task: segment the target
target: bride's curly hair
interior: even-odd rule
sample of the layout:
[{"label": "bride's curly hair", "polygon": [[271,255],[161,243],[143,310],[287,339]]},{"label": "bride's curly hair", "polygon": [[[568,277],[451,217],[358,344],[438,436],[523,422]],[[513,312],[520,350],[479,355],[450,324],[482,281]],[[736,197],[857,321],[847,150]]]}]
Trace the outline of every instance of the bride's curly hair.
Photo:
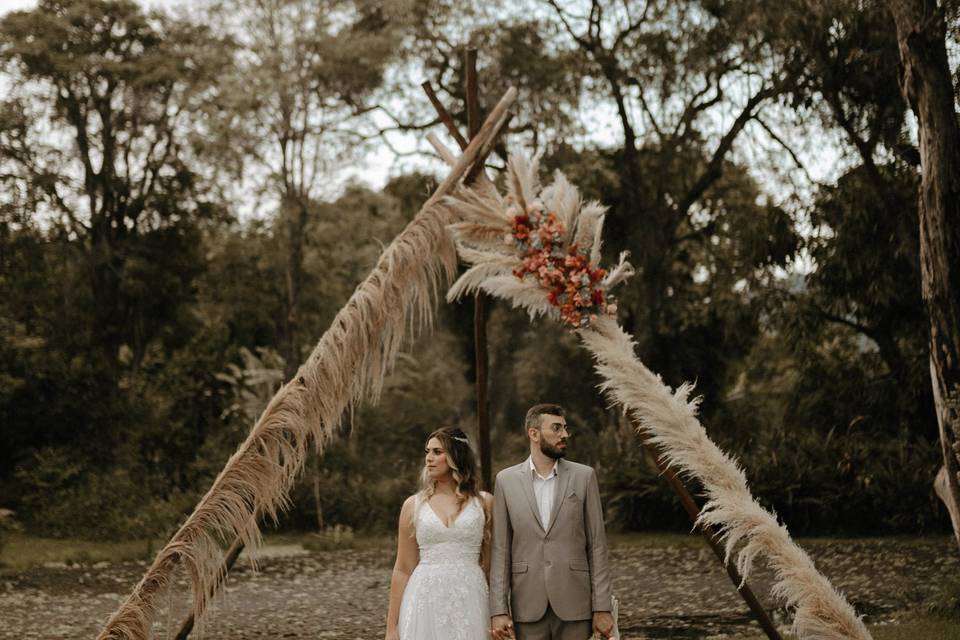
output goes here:
[{"label": "bride's curly hair", "polygon": [[[467,436],[459,427],[443,427],[431,433],[427,438],[427,442],[434,438],[439,440],[444,450],[447,464],[450,469],[456,485],[455,491],[458,501],[458,514],[469,499],[479,497],[480,493],[476,456],[470,446]],[[435,493],[435,485],[424,466],[419,477],[418,505],[424,504]],[[416,516],[419,509],[415,509],[412,516],[411,529],[415,529]]]},{"label": "bride's curly hair", "polygon": [[[455,492],[461,504],[470,498],[478,496],[480,492],[476,458],[473,451],[470,447],[467,435],[458,427],[443,427],[431,433],[427,438],[427,442],[434,438],[438,439],[445,452],[446,461],[451,470],[456,486]],[[427,499],[434,494],[435,487],[425,467],[421,470],[420,481],[420,496]]]}]

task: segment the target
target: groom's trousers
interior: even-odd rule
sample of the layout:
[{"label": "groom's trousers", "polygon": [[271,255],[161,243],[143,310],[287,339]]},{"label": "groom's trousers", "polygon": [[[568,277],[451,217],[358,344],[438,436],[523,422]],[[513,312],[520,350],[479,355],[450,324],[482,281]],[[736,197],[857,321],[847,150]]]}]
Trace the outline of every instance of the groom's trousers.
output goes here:
[{"label": "groom's trousers", "polygon": [[557,616],[548,604],[545,614],[540,620],[533,622],[515,622],[516,640],[587,640],[592,634],[592,620],[564,621]]}]

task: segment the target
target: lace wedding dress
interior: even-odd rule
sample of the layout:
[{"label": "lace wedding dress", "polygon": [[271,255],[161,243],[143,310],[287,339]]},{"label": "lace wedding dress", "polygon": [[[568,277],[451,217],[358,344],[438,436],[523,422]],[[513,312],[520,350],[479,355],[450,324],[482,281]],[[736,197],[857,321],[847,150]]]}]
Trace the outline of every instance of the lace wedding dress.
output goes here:
[{"label": "lace wedding dress", "polygon": [[479,561],[484,529],[484,513],[481,500],[477,498],[470,500],[450,526],[445,526],[428,503],[422,502],[418,498],[415,520],[416,537],[419,548],[419,562],[409,579],[402,597],[398,628],[400,640],[488,640],[490,625],[487,582]]}]

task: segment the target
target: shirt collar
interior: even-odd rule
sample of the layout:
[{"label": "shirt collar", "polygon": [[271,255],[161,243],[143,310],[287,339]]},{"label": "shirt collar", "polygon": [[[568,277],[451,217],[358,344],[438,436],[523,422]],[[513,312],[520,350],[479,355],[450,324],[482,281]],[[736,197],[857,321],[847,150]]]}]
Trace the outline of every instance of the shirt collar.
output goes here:
[{"label": "shirt collar", "polygon": [[545,480],[555,476],[558,476],[559,460],[556,460],[550,473],[546,478],[540,476],[532,460],[532,456],[529,456],[527,460],[528,464],[530,470],[539,477]]}]

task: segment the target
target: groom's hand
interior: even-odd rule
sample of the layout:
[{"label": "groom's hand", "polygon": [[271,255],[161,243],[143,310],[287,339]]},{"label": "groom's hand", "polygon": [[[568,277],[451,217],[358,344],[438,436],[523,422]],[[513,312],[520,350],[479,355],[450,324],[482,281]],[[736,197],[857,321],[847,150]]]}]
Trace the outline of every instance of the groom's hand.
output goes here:
[{"label": "groom's hand", "polygon": [[515,639],[515,637],[512,620],[510,616],[505,614],[496,615],[491,618],[491,634],[494,640],[500,640]]},{"label": "groom's hand", "polygon": [[612,638],[614,623],[612,616],[609,612],[593,612],[593,631],[600,634],[605,638]]}]

